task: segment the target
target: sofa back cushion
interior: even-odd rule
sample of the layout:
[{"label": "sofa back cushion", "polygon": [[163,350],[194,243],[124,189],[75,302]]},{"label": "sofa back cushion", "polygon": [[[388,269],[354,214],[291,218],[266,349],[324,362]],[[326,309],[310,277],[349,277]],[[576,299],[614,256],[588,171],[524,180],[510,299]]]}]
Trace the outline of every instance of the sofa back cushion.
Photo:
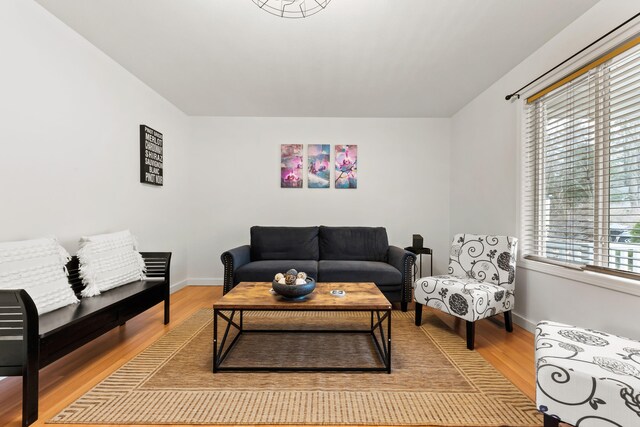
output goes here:
[{"label": "sofa back cushion", "polygon": [[251,235],[251,261],[276,260],[319,260],[318,227],[275,227],[253,226],[250,231]]},{"label": "sofa back cushion", "polygon": [[320,249],[320,259],[325,260],[368,261],[378,261],[387,262],[388,239],[385,227],[333,227],[321,226],[319,231]]}]

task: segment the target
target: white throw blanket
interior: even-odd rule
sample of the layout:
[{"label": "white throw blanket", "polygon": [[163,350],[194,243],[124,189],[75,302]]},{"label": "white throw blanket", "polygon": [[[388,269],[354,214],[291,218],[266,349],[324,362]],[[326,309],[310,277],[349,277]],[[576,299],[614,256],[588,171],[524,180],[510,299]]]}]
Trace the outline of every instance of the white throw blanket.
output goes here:
[{"label": "white throw blanket", "polygon": [[34,302],[40,315],[71,304],[79,302],[68,281],[65,267],[70,258],[66,250],[52,237],[32,240],[0,243],[0,289],[25,289]]},{"label": "white throw blanket", "polygon": [[120,232],[91,236],[81,238],[78,255],[80,266],[80,274],[85,285],[82,295],[84,297],[91,297],[113,288],[135,281],[145,279],[146,268],[143,258],[137,250],[137,244],[135,239],[128,230]]}]

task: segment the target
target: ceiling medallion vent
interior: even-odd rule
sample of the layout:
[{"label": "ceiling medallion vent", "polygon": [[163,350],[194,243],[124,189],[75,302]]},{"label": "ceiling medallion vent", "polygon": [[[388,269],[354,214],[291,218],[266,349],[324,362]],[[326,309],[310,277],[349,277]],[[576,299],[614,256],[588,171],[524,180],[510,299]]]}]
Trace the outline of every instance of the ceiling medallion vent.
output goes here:
[{"label": "ceiling medallion vent", "polygon": [[331,0],[252,0],[259,8],[272,14],[284,18],[304,18],[312,15],[326,8]]}]

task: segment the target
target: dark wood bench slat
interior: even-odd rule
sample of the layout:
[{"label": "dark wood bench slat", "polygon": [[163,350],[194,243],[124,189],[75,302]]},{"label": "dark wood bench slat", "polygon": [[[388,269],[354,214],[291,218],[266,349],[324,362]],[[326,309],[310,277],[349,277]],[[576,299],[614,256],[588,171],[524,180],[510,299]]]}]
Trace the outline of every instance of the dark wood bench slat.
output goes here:
[{"label": "dark wood bench slat", "polygon": [[22,337],[24,333],[22,328],[0,328],[0,337]]},{"label": "dark wood bench slat", "polygon": [[0,313],[0,321],[4,321],[15,320],[20,319],[21,321],[23,317],[21,312],[3,312],[5,313]]},{"label": "dark wood bench slat", "polygon": [[5,328],[18,328],[22,329],[24,323],[22,319],[23,318],[6,320],[1,317],[0,318],[0,328],[4,329]]}]

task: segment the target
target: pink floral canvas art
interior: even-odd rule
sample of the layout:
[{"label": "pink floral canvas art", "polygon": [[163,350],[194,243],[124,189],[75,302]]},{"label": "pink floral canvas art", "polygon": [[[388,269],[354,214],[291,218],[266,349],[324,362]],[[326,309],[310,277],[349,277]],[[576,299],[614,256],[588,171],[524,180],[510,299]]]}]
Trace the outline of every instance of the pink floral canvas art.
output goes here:
[{"label": "pink floral canvas art", "polygon": [[357,188],[357,145],[335,145],[335,188]]},{"label": "pink floral canvas art", "polygon": [[330,188],[330,144],[309,144],[307,149],[308,161],[308,188]]},{"label": "pink floral canvas art", "polygon": [[281,188],[302,188],[303,182],[303,144],[281,144]]}]

